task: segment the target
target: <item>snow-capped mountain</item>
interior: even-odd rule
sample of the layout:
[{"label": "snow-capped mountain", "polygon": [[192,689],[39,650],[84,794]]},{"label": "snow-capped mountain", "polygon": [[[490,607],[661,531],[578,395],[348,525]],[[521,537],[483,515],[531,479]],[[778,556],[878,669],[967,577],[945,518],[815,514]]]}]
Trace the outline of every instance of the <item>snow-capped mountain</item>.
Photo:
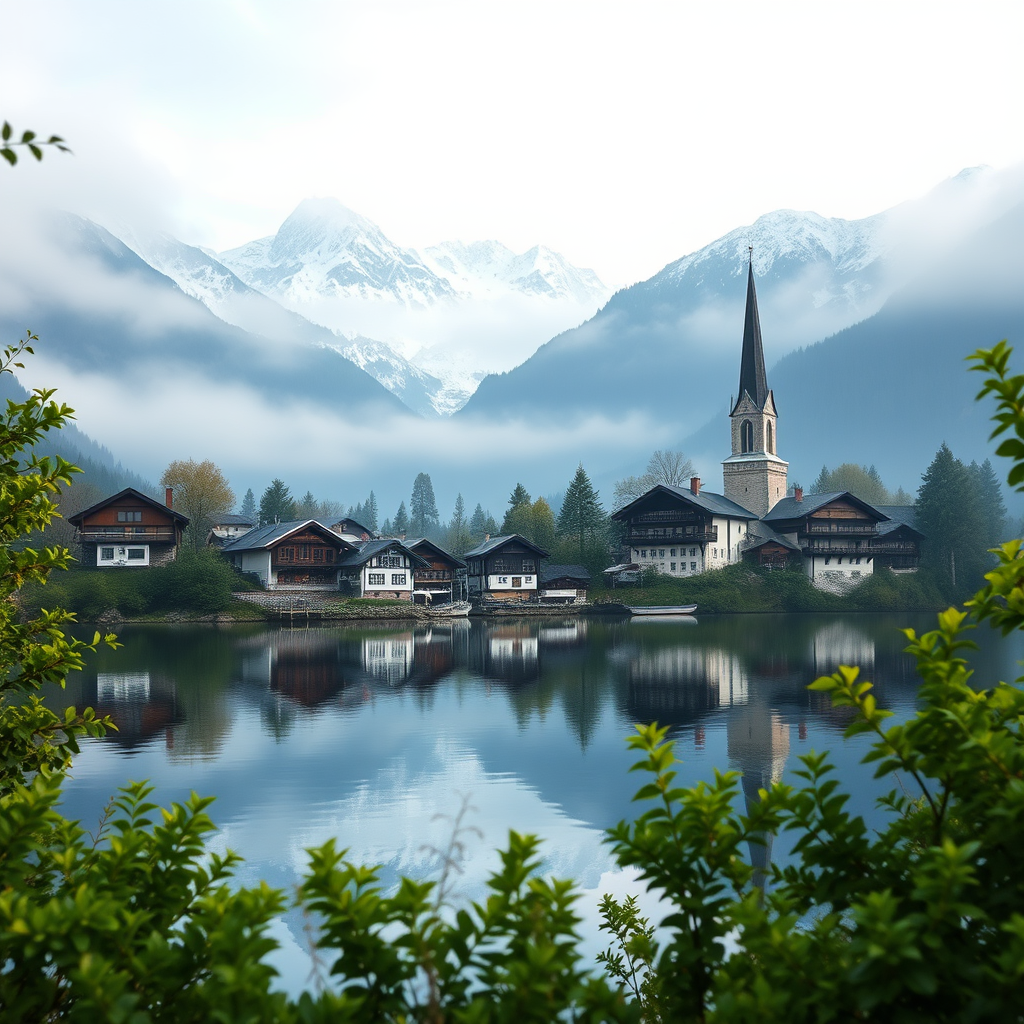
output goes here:
[{"label": "snow-capped mountain", "polygon": [[607,298],[610,292],[592,270],[575,267],[558,253],[544,246],[536,246],[518,255],[499,241],[487,240],[466,244],[456,241],[443,242],[422,251],[424,262],[440,275],[445,276],[460,294],[489,297],[504,292],[512,292],[555,299],[569,299],[583,304]]},{"label": "snow-capped mountain", "polygon": [[426,267],[416,253],[393,244],[376,225],[333,199],[306,199],[288,217],[274,236],[263,238],[220,254],[219,259],[252,287],[268,295],[295,303],[334,298],[386,299],[416,308],[455,297],[449,282]]}]

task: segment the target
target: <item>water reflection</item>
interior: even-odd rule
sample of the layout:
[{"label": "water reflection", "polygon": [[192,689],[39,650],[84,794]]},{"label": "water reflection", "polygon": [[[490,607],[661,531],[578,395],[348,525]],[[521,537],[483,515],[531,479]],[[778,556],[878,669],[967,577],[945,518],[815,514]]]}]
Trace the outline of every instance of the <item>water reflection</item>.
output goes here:
[{"label": "water reflection", "polygon": [[[622,742],[635,722],[659,721],[677,741],[681,785],[711,777],[715,768],[740,770],[745,801],[795,768],[797,754],[827,747],[852,793],[851,809],[870,818],[875,794],[892,786],[859,764],[866,742],[841,740],[848,715],[805,686],[843,661],[860,664],[875,682],[878,702],[904,717],[913,711],[917,684],[898,626],[931,627],[933,617],[744,616],[709,618],[690,623],[587,620],[564,618],[292,630],[258,625],[231,627],[127,627],[118,652],[103,651],[49,699],[52,705],[93,705],[116,720],[120,732],[85,744],[65,791],[67,813],[92,827],[110,794],[130,778],[150,777],[161,803],[185,798],[191,790],[218,795],[213,815],[224,831],[219,840],[247,858],[246,879],[291,884],[304,863],[303,848],[335,836],[358,859],[386,863],[385,878],[430,870],[425,845],[443,846],[447,838],[437,813],[453,814],[465,793],[478,810],[470,823],[483,833],[467,867],[466,893],[478,899],[509,827],[545,835],[549,869],[574,877],[595,893],[614,876],[601,830],[639,811],[631,799],[641,780],[627,771],[634,758]],[[973,657],[980,681],[1016,677],[1021,642],[990,643]],[[771,859],[787,857],[788,833],[749,850],[760,878]]]}]

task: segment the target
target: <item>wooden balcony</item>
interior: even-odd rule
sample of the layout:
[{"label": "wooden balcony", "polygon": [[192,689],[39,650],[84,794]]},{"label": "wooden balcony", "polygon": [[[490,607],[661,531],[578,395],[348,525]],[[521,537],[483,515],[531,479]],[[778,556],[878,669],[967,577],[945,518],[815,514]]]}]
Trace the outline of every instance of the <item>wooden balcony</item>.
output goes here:
[{"label": "wooden balcony", "polygon": [[876,549],[868,543],[864,543],[858,546],[857,542],[852,541],[836,540],[828,541],[815,541],[803,543],[801,550],[805,556],[860,556],[869,557],[876,553]]},{"label": "wooden balcony", "polygon": [[117,526],[91,526],[82,528],[77,536],[81,542],[109,543],[174,543],[177,539],[177,530],[173,527],[131,525],[131,526],[115,525]]},{"label": "wooden balcony", "polygon": [[450,570],[414,570],[414,578],[416,582],[450,582],[454,576]]},{"label": "wooden balcony", "polygon": [[811,521],[807,523],[805,531],[808,534],[819,535],[876,536],[878,531],[875,523],[855,523],[839,520],[840,521],[820,522]]}]

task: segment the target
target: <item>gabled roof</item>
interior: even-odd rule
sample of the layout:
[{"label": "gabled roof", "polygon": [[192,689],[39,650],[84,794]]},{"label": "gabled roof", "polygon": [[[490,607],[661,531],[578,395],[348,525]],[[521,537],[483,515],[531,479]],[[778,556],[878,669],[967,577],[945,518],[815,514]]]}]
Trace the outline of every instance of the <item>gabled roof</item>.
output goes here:
[{"label": "gabled roof", "polygon": [[512,542],[517,542],[527,547],[541,558],[547,558],[549,553],[518,534],[509,535],[490,538],[469,551],[465,552],[465,558],[478,557],[491,553]]},{"label": "gabled roof", "polygon": [[591,581],[591,573],[582,565],[553,565],[549,564],[543,567],[539,574],[539,582],[543,584],[553,580],[565,578],[572,579],[587,583]]},{"label": "gabled roof", "polygon": [[754,520],[758,518],[755,514],[720,494],[713,492],[702,490],[696,496],[691,490],[663,484],[658,484],[622,508],[612,514],[612,519],[623,520],[629,518],[635,506],[644,501],[654,494],[661,492],[714,515],[720,515],[749,520]]},{"label": "gabled roof", "polygon": [[888,516],[889,522],[879,523],[879,536],[884,536],[902,527],[906,527],[923,537],[916,524],[916,506],[902,506],[880,505],[875,508]]},{"label": "gabled roof", "polygon": [[748,277],[739,387],[737,405],[746,392],[759,410],[764,409],[769,393],[767,384],[761,333],[752,266],[752,253],[748,266]]},{"label": "gabled roof", "polygon": [[850,502],[879,521],[886,521],[889,517],[883,512],[849,492],[828,492],[820,494],[804,495],[801,501],[792,496],[784,497],[762,518],[769,523],[803,518],[839,499]]},{"label": "gabled roof", "polygon": [[405,543],[396,539],[381,539],[364,542],[360,545],[337,564],[344,567],[358,567],[364,565],[375,556],[391,549],[398,549],[409,555],[414,567],[428,565],[425,559],[410,550]]},{"label": "gabled roof", "polygon": [[215,526],[240,525],[246,525],[253,527],[256,525],[252,517],[235,514],[225,514],[216,518],[214,522]]},{"label": "gabled roof", "polygon": [[115,494],[96,503],[88,508],[68,517],[68,522],[77,527],[81,525],[82,519],[124,498],[130,498],[135,499],[164,513],[171,516],[183,526],[187,526],[190,521],[188,517],[168,507],[163,503],[131,487],[127,487]]},{"label": "gabled roof", "polygon": [[376,531],[372,530],[353,518],[348,516],[335,518],[330,527],[332,530],[336,527],[344,524],[349,527],[357,527],[357,529],[346,531],[355,534],[365,533],[368,537],[373,538]]},{"label": "gabled roof", "polygon": [[779,534],[763,521],[756,521],[750,525],[747,534],[747,541],[743,548],[744,551],[754,550],[768,543],[775,543],[793,552],[799,553],[801,549],[798,545]]},{"label": "gabled roof", "polygon": [[429,548],[442,557],[449,560],[457,566],[464,568],[466,564],[462,559],[449,552],[436,543],[425,538],[417,538],[407,539],[403,543],[409,549],[415,552],[422,548]]},{"label": "gabled roof", "polygon": [[250,531],[225,545],[221,550],[225,552],[235,552],[270,548],[290,535],[311,526],[324,535],[324,538],[336,542],[339,547],[351,549],[352,545],[330,530],[327,526],[315,519],[306,519],[266,525]]}]

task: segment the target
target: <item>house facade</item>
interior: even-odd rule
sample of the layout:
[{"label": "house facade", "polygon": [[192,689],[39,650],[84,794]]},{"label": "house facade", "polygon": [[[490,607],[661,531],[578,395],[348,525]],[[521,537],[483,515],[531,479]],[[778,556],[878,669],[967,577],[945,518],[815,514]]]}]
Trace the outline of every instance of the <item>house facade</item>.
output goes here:
[{"label": "house facade", "polygon": [[537,600],[538,594],[540,561],[548,557],[548,552],[517,534],[486,539],[483,543],[465,553],[469,598],[511,603]]},{"label": "house facade", "polygon": [[172,490],[166,489],[164,504],[134,489],[129,487],[68,518],[68,522],[74,526],[83,564],[104,568],[157,566],[173,561],[180,547],[183,533],[190,520],[172,508]]},{"label": "house facade", "polygon": [[341,563],[356,548],[315,519],[274,524],[252,530],[225,545],[222,552],[242,571],[255,574],[267,590],[339,590]]},{"label": "house facade", "polygon": [[756,515],[722,495],[702,490],[699,478],[693,477],[689,489],[658,485],[614,513],[611,517],[622,525],[623,563],[656,570],[670,576],[690,576],[740,561],[750,524],[758,519]]},{"label": "house facade", "polygon": [[539,595],[542,603],[559,604],[585,604],[591,581],[591,574],[583,565],[565,565],[547,564],[540,570],[539,583]]},{"label": "house facade", "polygon": [[256,525],[250,517],[236,514],[226,514],[219,517],[212,527],[206,541],[207,546],[217,549],[221,549],[228,544],[254,529]]},{"label": "house facade", "polygon": [[340,565],[340,583],[343,590],[352,596],[360,597],[412,601],[414,588],[414,569],[427,567],[426,560],[408,549],[401,541],[390,539],[366,541],[347,554]]},{"label": "house facade", "polygon": [[463,599],[466,563],[430,540],[419,538],[405,540],[404,545],[427,563],[413,569],[414,599],[427,604],[452,603]]}]

